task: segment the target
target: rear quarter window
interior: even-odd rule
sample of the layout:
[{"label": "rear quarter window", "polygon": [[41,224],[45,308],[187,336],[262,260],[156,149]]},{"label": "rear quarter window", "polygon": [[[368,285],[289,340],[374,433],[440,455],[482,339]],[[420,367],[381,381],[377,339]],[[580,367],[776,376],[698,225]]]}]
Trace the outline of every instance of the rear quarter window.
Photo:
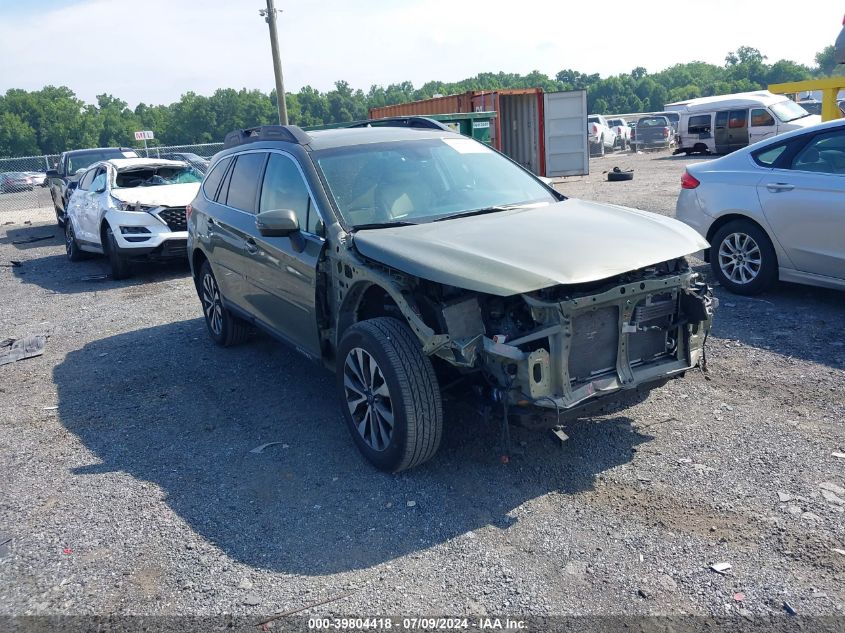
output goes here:
[{"label": "rear quarter window", "polygon": [[231,162],[231,158],[227,157],[220,160],[204,179],[202,186],[205,196],[211,200],[214,200],[226,170]]},{"label": "rear quarter window", "polygon": [[760,166],[769,168],[775,166],[774,165],[787,148],[788,144],[785,143],[760,150],[752,154],[752,159]]}]

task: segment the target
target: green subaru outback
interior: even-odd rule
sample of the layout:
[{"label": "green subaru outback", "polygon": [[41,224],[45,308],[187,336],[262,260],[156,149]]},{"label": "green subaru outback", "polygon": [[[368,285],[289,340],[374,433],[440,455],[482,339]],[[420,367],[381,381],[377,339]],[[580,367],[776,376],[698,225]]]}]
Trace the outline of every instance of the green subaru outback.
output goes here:
[{"label": "green subaru outback", "polygon": [[443,433],[443,390],[454,400],[471,400],[499,426],[507,450],[509,422],[547,429],[599,410],[615,409],[645,397],[648,391],[702,363],[715,303],[708,286],[689,267],[684,257],[709,246],[695,231],[671,218],[613,205],[566,198],[532,173],[488,147],[428,120],[404,120],[397,125],[304,132],[295,126],[268,126],[229,133],[188,212],[190,263],[210,336],[222,347],[240,343],[255,325],[336,372],[339,403],[357,448],[378,468],[397,471],[417,466],[435,455]]}]

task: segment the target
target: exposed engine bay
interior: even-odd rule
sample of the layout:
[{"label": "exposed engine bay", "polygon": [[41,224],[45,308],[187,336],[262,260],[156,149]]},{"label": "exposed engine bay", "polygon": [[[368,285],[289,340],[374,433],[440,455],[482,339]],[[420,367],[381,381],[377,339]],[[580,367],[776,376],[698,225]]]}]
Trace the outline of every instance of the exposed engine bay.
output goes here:
[{"label": "exposed engine bay", "polygon": [[510,297],[492,296],[425,282],[416,291],[424,321],[436,320],[435,332],[448,334],[448,342],[432,351],[433,355],[468,373],[481,372],[497,398],[519,407],[531,406],[554,410],[559,415],[597,397],[622,390],[651,388],[702,363],[705,341],[717,301],[709,288],[681,257],[599,282],[549,288]]}]

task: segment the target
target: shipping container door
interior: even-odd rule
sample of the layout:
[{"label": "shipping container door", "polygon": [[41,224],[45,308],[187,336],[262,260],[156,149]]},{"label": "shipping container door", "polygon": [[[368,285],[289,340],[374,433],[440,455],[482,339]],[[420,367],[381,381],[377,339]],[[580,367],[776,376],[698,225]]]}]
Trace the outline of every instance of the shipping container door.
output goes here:
[{"label": "shipping container door", "polygon": [[548,93],[544,94],[544,131],[546,176],[551,177],[575,175],[587,175],[589,171],[589,149],[587,141],[587,111],[586,90],[571,91]]}]

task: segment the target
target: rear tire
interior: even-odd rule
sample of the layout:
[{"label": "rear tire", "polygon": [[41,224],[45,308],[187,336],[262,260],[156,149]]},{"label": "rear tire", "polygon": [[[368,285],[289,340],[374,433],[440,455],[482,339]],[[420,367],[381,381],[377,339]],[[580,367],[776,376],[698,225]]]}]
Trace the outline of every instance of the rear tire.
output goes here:
[{"label": "rear tire", "polygon": [[205,321],[209,334],[214,342],[223,347],[233,346],[244,342],[249,336],[251,329],[249,325],[234,315],[225,307],[222,296],[209,262],[205,261],[201,267],[197,283],[197,291],[202,304]]},{"label": "rear tire", "polygon": [[391,317],[379,317],[360,322],[352,326],[344,333],[338,349],[337,383],[346,422],[355,443],[366,459],[381,470],[396,472],[415,467],[432,458],[440,446],[443,429],[443,415],[439,384],[431,361],[422,351],[419,340],[403,322]]},{"label": "rear tire", "polygon": [[710,255],[711,268],[715,276],[725,288],[736,294],[745,295],[756,295],[771,287],[778,280],[778,265],[776,253],[770,239],[756,224],[746,220],[734,220],[721,227],[715,234],[711,242]]},{"label": "rear tire", "polygon": [[108,258],[111,270],[111,275],[114,280],[120,280],[128,278],[131,274],[131,268],[129,262],[126,257],[120,254],[118,246],[111,227],[107,225],[105,231],[104,247]]},{"label": "rear tire", "polygon": [[64,223],[66,252],[68,259],[72,262],[77,262],[85,259],[85,253],[80,249],[76,240],[75,234],[72,223],[69,221]]}]

